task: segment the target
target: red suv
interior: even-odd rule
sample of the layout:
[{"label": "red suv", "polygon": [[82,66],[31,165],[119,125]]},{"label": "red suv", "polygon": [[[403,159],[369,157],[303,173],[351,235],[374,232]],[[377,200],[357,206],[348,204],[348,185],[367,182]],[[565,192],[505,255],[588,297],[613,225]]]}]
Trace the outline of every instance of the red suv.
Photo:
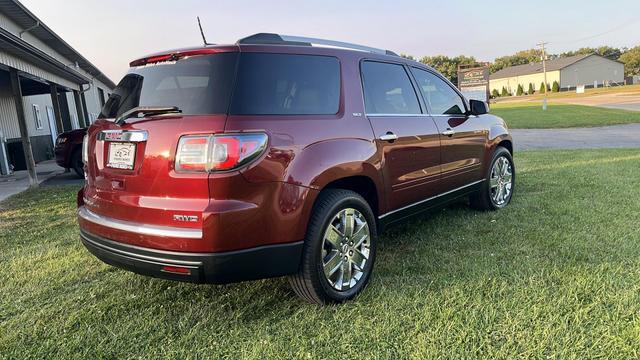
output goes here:
[{"label": "red suv", "polygon": [[487,103],[465,99],[448,80],[429,67],[387,51],[346,43],[259,33],[231,44],[162,52],[135,61],[106,104],[99,119],[89,129],[82,148],[87,181],[78,195],[78,217],[83,244],[97,257],[110,264],[145,275],[199,283],[224,283],[287,275],[297,294],[309,301],[323,304],[350,300],[366,286],[373,269],[379,232],[390,224],[461,197],[469,197],[472,207],[488,211],[505,207],[513,197],[515,173],[512,158],[512,139],[503,120],[488,113]]}]

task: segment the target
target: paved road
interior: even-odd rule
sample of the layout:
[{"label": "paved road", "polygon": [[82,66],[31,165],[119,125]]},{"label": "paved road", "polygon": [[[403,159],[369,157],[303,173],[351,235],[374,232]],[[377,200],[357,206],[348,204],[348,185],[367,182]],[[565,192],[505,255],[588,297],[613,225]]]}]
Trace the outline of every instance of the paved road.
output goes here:
[{"label": "paved road", "polygon": [[584,128],[548,129],[513,129],[511,130],[515,145],[516,150],[549,149],[575,149],[598,148],[640,148],[640,124],[627,124],[602,127]]}]

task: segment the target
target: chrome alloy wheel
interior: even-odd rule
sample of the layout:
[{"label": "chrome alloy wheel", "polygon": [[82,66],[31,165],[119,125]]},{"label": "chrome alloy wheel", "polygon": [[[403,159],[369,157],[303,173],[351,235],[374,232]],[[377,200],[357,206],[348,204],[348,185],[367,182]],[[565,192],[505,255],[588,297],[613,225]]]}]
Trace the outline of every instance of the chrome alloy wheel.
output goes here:
[{"label": "chrome alloy wheel", "polygon": [[324,233],[322,251],[322,264],[325,276],[329,283],[335,290],[342,291],[347,290],[355,286],[362,277],[370,254],[370,229],[365,217],[359,211],[352,208],[346,208],[337,213],[331,221]]},{"label": "chrome alloy wheel", "polygon": [[510,161],[505,156],[501,156],[495,161],[491,172],[490,183],[491,198],[496,205],[500,206],[508,202],[512,192],[513,180],[513,168]]}]

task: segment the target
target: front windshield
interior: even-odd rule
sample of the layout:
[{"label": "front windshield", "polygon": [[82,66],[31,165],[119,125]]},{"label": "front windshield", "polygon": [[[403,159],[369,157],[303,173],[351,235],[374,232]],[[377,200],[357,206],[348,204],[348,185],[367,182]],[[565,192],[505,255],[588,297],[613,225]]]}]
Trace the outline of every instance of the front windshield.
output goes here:
[{"label": "front windshield", "polygon": [[175,61],[153,64],[132,68],[129,72],[120,82],[109,98],[102,110],[99,118],[115,118],[132,109],[139,106],[145,106],[178,107],[184,115],[209,114],[222,114],[227,113],[232,89],[237,53],[221,53],[221,54],[194,56]]}]

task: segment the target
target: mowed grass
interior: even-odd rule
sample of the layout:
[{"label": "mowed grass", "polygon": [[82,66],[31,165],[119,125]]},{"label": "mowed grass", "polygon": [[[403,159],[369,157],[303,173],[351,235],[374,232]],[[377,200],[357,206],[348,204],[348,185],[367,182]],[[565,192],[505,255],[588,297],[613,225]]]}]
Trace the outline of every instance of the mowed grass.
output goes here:
[{"label": "mowed grass", "polygon": [[480,213],[460,204],[413,219],[382,234],[374,277],[365,292],[354,301],[338,306],[318,307],[297,300],[284,278],[222,286],[184,284],[143,277],[107,266],[91,256],[79,242],[74,212],[75,188],[49,188],[28,192],[0,204],[0,357],[13,358],[329,358],[509,358],[637,358],[640,354],[640,226],[640,152],[633,150],[517,152],[517,189],[513,203],[504,211]]},{"label": "mowed grass", "polygon": [[542,103],[536,103],[526,102],[524,103],[503,103],[491,104],[491,113],[503,118],[507,123],[510,128],[530,129],[531,128],[560,128],[605,126],[619,124],[637,123],[640,122],[640,111],[631,111],[590,106],[559,104],[549,104],[546,111],[542,110]]}]

